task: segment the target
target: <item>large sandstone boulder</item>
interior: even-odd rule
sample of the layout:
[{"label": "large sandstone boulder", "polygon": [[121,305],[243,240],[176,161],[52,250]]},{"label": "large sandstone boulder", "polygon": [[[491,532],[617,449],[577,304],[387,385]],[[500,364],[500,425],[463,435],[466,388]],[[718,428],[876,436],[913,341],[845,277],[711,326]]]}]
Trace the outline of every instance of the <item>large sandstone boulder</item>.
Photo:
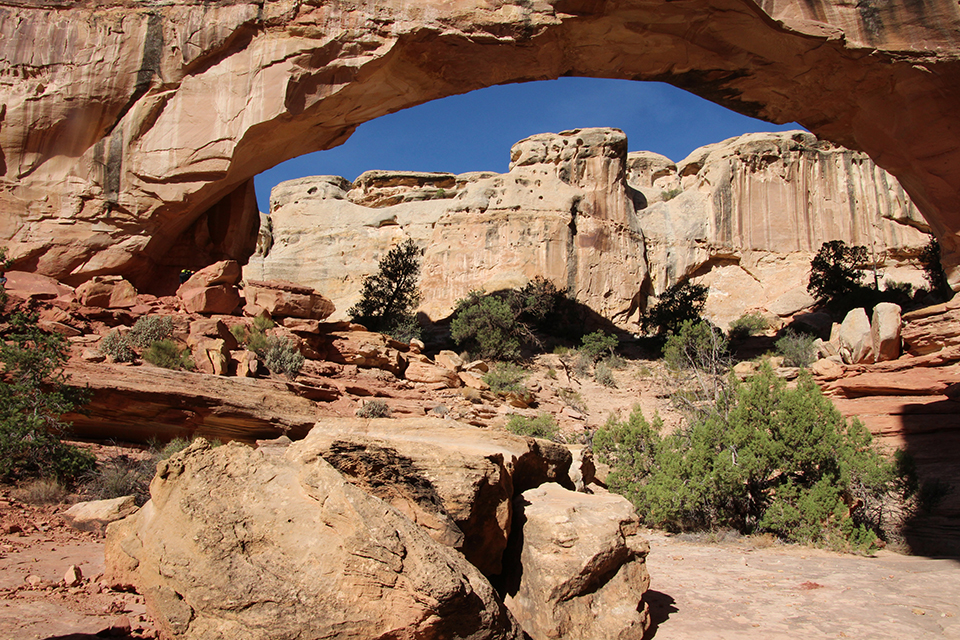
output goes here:
[{"label": "large sandstone boulder", "polygon": [[895,360],[900,356],[901,342],[901,309],[898,305],[891,303],[878,303],[874,309],[871,324],[871,333],[872,347],[877,362]]},{"label": "large sandstone boulder", "polygon": [[247,303],[255,305],[265,310],[274,318],[290,317],[322,320],[334,313],[335,307],[331,301],[312,288],[285,281],[263,281],[247,280],[244,289]]},{"label": "large sandstone boulder", "polygon": [[571,454],[561,445],[517,436],[504,432],[479,429],[436,418],[376,419],[320,419],[304,441],[294,444],[290,456],[322,456],[350,480],[390,503],[427,530],[434,539],[461,550],[467,559],[487,576],[499,574],[502,568],[502,555],[511,532],[513,497],[521,491],[550,481],[573,487],[569,474]]},{"label": "large sandstone boulder", "polygon": [[188,313],[215,314],[231,314],[239,307],[241,300],[236,284],[240,281],[241,271],[237,262],[232,259],[214,263],[196,272],[178,288],[177,295]]},{"label": "large sandstone boulder", "polygon": [[122,278],[114,276],[97,276],[79,286],[74,292],[77,300],[82,305],[92,307],[99,307],[107,309],[124,309],[131,308],[137,305],[137,291],[131,284]]},{"label": "large sandstone boulder", "polygon": [[454,551],[438,543],[395,509],[353,486],[320,457],[273,455],[237,444],[214,448],[200,439],[179,455],[161,463],[151,487],[151,500],[139,513],[109,527],[106,551],[107,582],[134,585],[146,597],[147,607],[166,637],[179,640],[245,640],[301,637],[367,640],[371,638],[422,638],[436,640],[522,639],[522,632],[482,575]]},{"label": "large sandstone boulder", "polygon": [[650,622],[643,596],[651,583],[644,562],[650,546],[639,534],[639,521],[632,505],[624,497],[606,493],[592,495],[570,491],[552,483],[525,492],[516,499],[517,526],[523,528],[505,575],[506,592],[505,603],[534,640],[575,638],[579,640],[641,640]]},{"label": "large sandstone boulder", "polygon": [[875,358],[870,322],[863,307],[849,311],[841,325],[838,338],[839,351],[845,362],[849,364],[872,363]]}]

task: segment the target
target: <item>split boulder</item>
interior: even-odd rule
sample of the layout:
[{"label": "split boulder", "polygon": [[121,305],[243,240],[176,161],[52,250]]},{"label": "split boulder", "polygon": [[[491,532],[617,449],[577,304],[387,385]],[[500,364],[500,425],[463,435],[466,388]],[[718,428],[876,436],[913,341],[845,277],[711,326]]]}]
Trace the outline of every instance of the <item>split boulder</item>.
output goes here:
[{"label": "split boulder", "polygon": [[293,448],[261,451],[234,443],[216,448],[201,439],[161,465],[151,487],[151,501],[135,515],[109,527],[105,554],[107,582],[136,585],[164,636],[176,640],[202,640],[335,637],[339,639],[406,638],[493,640],[521,640],[523,633],[482,575],[456,552],[436,542],[394,508],[345,481],[334,468],[317,456],[293,455]]}]

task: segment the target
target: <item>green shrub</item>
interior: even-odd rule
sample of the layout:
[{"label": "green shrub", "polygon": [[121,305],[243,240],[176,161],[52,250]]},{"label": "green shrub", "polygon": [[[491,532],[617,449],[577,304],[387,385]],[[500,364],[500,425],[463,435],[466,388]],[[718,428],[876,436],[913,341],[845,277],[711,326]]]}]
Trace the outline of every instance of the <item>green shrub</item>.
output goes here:
[{"label": "green shrub", "polygon": [[805,367],[816,361],[816,349],[814,345],[816,337],[787,330],[775,343],[776,351],[784,358],[783,362],[785,366],[800,367]]},{"label": "green shrub", "polygon": [[728,336],[730,340],[742,340],[748,337],[756,335],[766,330],[769,324],[760,312],[754,312],[749,314],[745,314],[731,323],[728,330]]},{"label": "green shrub", "polygon": [[510,296],[509,303],[519,321],[525,323],[532,329],[548,331],[555,326],[556,316],[566,299],[566,292],[559,289],[550,281],[541,276],[537,276],[518,290],[513,290]]},{"label": "green shrub", "polygon": [[252,323],[253,331],[263,334],[268,330],[275,326],[275,322],[270,318],[263,315],[254,317]]},{"label": "green shrub", "polygon": [[706,416],[727,411],[731,399],[728,375],[731,366],[727,342],[720,331],[705,321],[688,321],[681,324],[679,333],[668,335],[664,349],[664,360],[678,388],[672,396],[672,402],[691,419],[702,419]]},{"label": "green shrub", "polygon": [[246,326],[241,324],[237,324],[230,327],[230,332],[239,344],[245,345],[248,339],[249,331]]},{"label": "green shrub", "polygon": [[173,318],[169,316],[145,316],[138,319],[126,336],[127,342],[138,349],[146,349],[156,342],[172,338],[174,330]]},{"label": "green shrub", "polygon": [[524,386],[523,381],[528,375],[526,371],[518,365],[508,362],[498,362],[486,373],[482,377],[483,381],[489,385],[492,392],[500,395],[504,395],[508,393],[515,393],[519,395],[525,395],[529,393],[528,389]]},{"label": "green shrub", "polygon": [[360,301],[348,310],[348,314],[354,322],[362,324],[372,331],[384,333],[399,340],[408,341],[419,336],[419,325],[416,321],[415,310],[421,299],[419,288],[420,262],[424,252],[411,238],[393,248],[379,261],[377,273],[364,278]]},{"label": "green shrub", "polygon": [[519,324],[513,310],[507,301],[497,296],[485,295],[481,292],[473,291],[466,298],[458,301],[450,327],[453,340],[460,346],[466,348],[474,357],[497,360],[516,360],[520,358],[521,336],[524,330]]},{"label": "green shrub", "polygon": [[627,361],[622,357],[615,353],[603,358],[602,362],[608,366],[612,369],[617,370],[621,370],[627,367]]},{"label": "green shrub", "polygon": [[572,371],[575,377],[580,378],[584,378],[589,376],[593,360],[589,354],[577,351],[572,364]]},{"label": "green shrub", "polygon": [[194,365],[190,353],[188,349],[181,349],[174,340],[166,339],[153,342],[143,354],[143,359],[157,366],[169,369],[182,369],[191,370]]},{"label": "green shrub", "polygon": [[602,331],[598,331],[583,336],[582,341],[581,352],[586,353],[594,362],[598,360],[605,354],[613,355],[613,352],[619,342],[616,336],[607,334]]},{"label": "green shrub", "polygon": [[767,366],[757,375],[735,388],[735,401],[725,417],[716,412],[710,418],[693,422],[672,435],[660,436],[658,421],[651,426],[636,408],[627,422],[611,421],[594,436],[593,447],[600,460],[612,466],[608,486],[632,500],[648,524],[674,530],[713,529],[730,526],[744,533],[768,531],[786,540],[860,549],[869,547],[876,540],[881,505],[894,486],[894,466],[872,449],[870,433],[856,420],[848,424],[828,399],[824,398],[808,373],[802,373],[796,389],[790,390]]},{"label": "green shrub", "polygon": [[648,331],[654,329],[661,335],[673,332],[677,332],[682,324],[687,321],[699,321],[709,292],[708,286],[685,281],[669,287],[659,298],[657,302],[643,318],[643,328]]},{"label": "green shrub", "polygon": [[110,357],[115,363],[126,363],[135,362],[137,355],[125,337],[120,334],[116,329],[101,338],[99,345],[99,351],[103,354]]},{"label": "green shrub", "polygon": [[[5,373],[0,379],[0,481],[39,476],[64,483],[69,482],[85,473],[96,464],[95,456],[84,450],[62,442],[60,438],[71,426],[60,417],[87,401],[89,393],[69,386],[63,368],[69,354],[66,340],[59,334],[46,332],[39,328],[36,314],[19,311],[9,313],[5,310],[6,292],[0,284],[0,369]],[[6,265],[5,251],[0,248],[0,266]]]},{"label": "green shrub", "polygon": [[391,410],[389,406],[385,401],[378,399],[373,399],[364,403],[356,412],[356,417],[367,418],[388,418],[391,414]]},{"label": "green shrub", "polygon": [[304,357],[291,339],[272,336],[266,339],[266,348],[263,356],[265,365],[271,372],[285,375],[292,380],[297,376],[304,362]]},{"label": "green shrub", "polygon": [[682,189],[678,188],[667,190],[661,192],[661,197],[664,202],[671,200],[676,197],[682,193]]},{"label": "green shrub", "polygon": [[604,386],[612,388],[616,388],[617,386],[613,371],[609,365],[604,362],[600,362],[595,366],[594,373],[594,377],[595,381]]},{"label": "green shrub", "polygon": [[551,439],[557,438],[558,432],[558,426],[556,421],[550,414],[542,413],[535,418],[531,418],[515,414],[511,416],[506,426],[507,430],[517,435]]}]

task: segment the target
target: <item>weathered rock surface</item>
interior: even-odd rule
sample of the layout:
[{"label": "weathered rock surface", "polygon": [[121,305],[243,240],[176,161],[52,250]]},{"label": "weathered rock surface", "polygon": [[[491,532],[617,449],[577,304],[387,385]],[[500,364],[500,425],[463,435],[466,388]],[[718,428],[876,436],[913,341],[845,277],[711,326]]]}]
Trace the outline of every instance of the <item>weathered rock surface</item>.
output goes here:
[{"label": "weathered rock surface", "polygon": [[905,349],[914,355],[920,356],[960,346],[960,296],[955,296],[952,300],[946,303],[906,313],[903,317],[902,337]]},{"label": "weathered rock surface", "polygon": [[639,224],[643,232],[654,292],[660,292],[683,276],[696,276],[712,289],[705,312],[723,323],[753,309],[785,317],[811,306],[815,302],[806,289],[810,261],[824,241],[840,239],[851,245],[863,245],[873,248],[887,278],[921,285],[924,277],[918,269],[907,264],[928,240],[927,226],[898,182],[864,155],[818,139],[808,132],[794,132],[749,134],[699,148],[682,161],[651,163],[649,152],[628,155],[628,181],[642,193],[648,205],[638,209]]},{"label": "weathered rock surface", "polygon": [[[307,178],[279,184],[271,198],[271,248],[268,254],[253,256],[244,271],[246,279],[287,279],[313,286],[331,297],[342,315],[359,299],[362,278],[376,271],[379,259],[398,242],[410,237],[426,249],[421,270],[422,310],[435,320],[450,314],[457,300],[475,289],[491,291],[523,285],[539,274],[570,290],[581,300],[608,317],[628,315],[646,275],[642,242],[625,178],[626,137],[615,129],[584,129],[555,134],[541,134],[516,143],[511,152],[511,171],[506,174],[391,174],[376,172],[377,183],[365,173],[354,186],[336,177]],[[371,195],[372,186],[389,182],[389,197]],[[424,201],[424,191],[433,197]]]},{"label": "weathered rock surface", "polygon": [[426,529],[435,540],[461,550],[465,557],[486,576],[500,574],[502,567],[502,556],[511,532],[513,497],[523,489],[551,482],[573,487],[569,475],[571,453],[561,446],[500,431],[483,430],[436,418],[402,419],[321,419],[305,439],[295,445],[290,455],[297,457],[321,456],[353,482],[388,502]]},{"label": "weathered rock surface", "polygon": [[[169,440],[178,437],[203,436],[207,438],[251,442],[287,434],[295,438],[303,438],[316,421],[318,412],[315,402],[299,395],[295,384],[278,381],[205,375],[146,366],[134,367],[104,363],[94,364],[73,359],[64,368],[73,385],[90,387],[93,396],[84,413],[69,414],[64,418],[73,423],[72,432],[81,438],[112,439],[145,443],[151,439]],[[333,400],[340,394],[335,387],[327,385],[309,390],[315,399]]]},{"label": "weathered rock surface", "polygon": [[470,290],[519,287],[538,275],[570,289],[581,303],[624,325],[636,320],[652,297],[683,278],[694,276],[711,287],[706,315],[722,325],[752,309],[787,317],[815,303],[806,289],[810,261],[824,240],[838,239],[873,247],[888,278],[921,284],[922,271],[906,264],[927,242],[924,223],[898,183],[863,155],[819,140],[805,132],[748,135],[698,149],[679,164],[646,152],[626,154],[626,142],[619,130],[589,129],[532,137],[514,144],[508,174],[423,174],[368,172],[353,185],[337,177],[303,178],[278,185],[272,194],[270,223],[260,233],[271,237],[269,250],[252,257],[244,272],[247,278],[280,278],[303,283],[331,295],[342,316],[358,299],[363,276],[376,272],[378,260],[395,244],[410,237],[424,247],[422,310],[433,319],[445,317]]},{"label": "weathered rock surface", "polygon": [[902,0],[866,7],[839,0],[780,0],[747,6],[730,0],[671,3],[475,4],[459,0],[430,8],[404,3],[328,5],[295,2],[157,5],[147,13],[128,3],[65,5],[45,0],[8,6],[1,24],[0,74],[4,89],[0,168],[5,186],[0,207],[6,214],[0,237],[18,263],[77,284],[94,275],[110,272],[149,282],[158,265],[202,265],[224,257],[239,258],[253,250],[258,216],[251,197],[253,175],[288,158],[339,144],[361,123],[414,104],[494,84],[573,75],[669,81],[744,113],[780,122],[797,121],[823,137],[865,151],[898,176],[941,239],[953,282],[960,276],[952,267],[960,261],[960,145],[953,127],[960,96],[960,16],[951,2],[936,0],[920,4]]},{"label": "weathered rock surface", "polygon": [[333,303],[314,289],[290,282],[280,281],[261,281],[247,280],[244,289],[247,303],[255,305],[265,310],[274,318],[292,317],[297,318],[322,320],[334,313],[335,307]]},{"label": "weathered rock surface", "polygon": [[232,444],[213,449],[202,439],[161,465],[151,487],[151,501],[137,514],[109,527],[106,556],[108,582],[136,585],[165,636],[178,639],[255,639],[294,637],[466,639],[518,639],[524,635],[482,575],[454,551],[438,543],[392,507],[354,487],[321,458],[290,450],[286,457]]},{"label": "weathered rock surface", "polygon": [[519,527],[523,527],[514,562],[507,563],[505,603],[534,640],[574,638],[585,640],[640,640],[649,624],[647,606],[641,599],[651,583],[644,562],[650,546],[639,534],[639,521],[632,505],[622,496],[604,493],[593,495],[578,493],[550,483],[525,492],[515,500]]}]

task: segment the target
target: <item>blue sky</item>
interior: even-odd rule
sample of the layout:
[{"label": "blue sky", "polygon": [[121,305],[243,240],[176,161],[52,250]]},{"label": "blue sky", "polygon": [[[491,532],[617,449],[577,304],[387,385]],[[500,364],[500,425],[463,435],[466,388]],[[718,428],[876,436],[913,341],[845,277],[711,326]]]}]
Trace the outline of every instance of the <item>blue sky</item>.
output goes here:
[{"label": "blue sky", "polygon": [[352,180],[368,169],[461,172],[484,170],[507,172],[511,145],[533,134],[588,127],[616,127],[627,133],[630,151],[649,150],[679,161],[697,147],[749,132],[798,129],[798,124],[776,125],[743,116],[667,84],[587,78],[562,78],[557,80],[497,86],[431,102],[379,118],[360,126],[351,138],[338,148],[298,157],[258,175],[255,182],[260,211],[268,211],[269,191],[277,183],[299,177],[317,175],[340,175]]}]

